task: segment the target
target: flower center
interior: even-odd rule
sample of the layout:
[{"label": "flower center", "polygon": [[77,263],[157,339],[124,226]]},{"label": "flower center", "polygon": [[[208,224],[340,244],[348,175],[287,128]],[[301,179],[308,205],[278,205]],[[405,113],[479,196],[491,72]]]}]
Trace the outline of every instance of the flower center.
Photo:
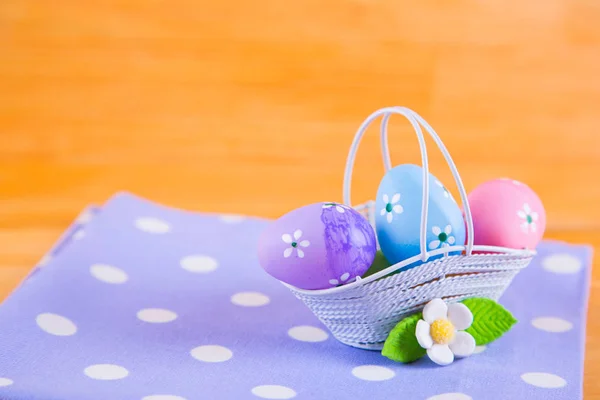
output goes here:
[{"label": "flower center", "polygon": [[388,213],[392,212],[393,208],[393,207],[391,203],[387,203],[385,208]]},{"label": "flower center", "polygon": [[292,242],[291,245],[292,247],[296,248],[298,244],[296,243],[298,242]]},{"label": "flower center", "polygon": [[438,344],[449,344],[454,337],[455,333],[455,329],[453,324],[449,320],[445,319],[438,319],[431,324],[430,330],[430,334],[434,342]]},{"label": "flower center", "polygon": [[438,236],[438,239],[442,242],[446,242],[446,241],[448,238],[447,234],[445,232],[441,232]]},{"label": "flower center", "polygon": [[531,224],[533,222],[533,218],[529,215],[528,214],[526,218],[528,223]]}]

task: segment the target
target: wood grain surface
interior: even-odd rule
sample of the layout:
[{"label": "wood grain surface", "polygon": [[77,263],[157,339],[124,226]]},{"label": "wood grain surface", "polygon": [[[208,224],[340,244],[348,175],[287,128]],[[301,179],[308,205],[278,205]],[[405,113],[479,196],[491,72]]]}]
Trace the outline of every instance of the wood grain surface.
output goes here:
[{"label": "wood grain surface", "polygon": [[[487,179],[506,176],[527,182],[542,198],[548,211],[548,237],[600,247],[600,133],[600,78],[600,3],[594,0],[452,0],[391,1],[339,0],[286,2],[279,0],[230,1],[180,0],[100,0],[96,1],[2,0],[0,4],[0,298],[5,298],[86,204],[103,202],[118,190],[127,190],[168,205],[195,210],[240,213],[275,217],[293,208],[315,201],[341,201],[343,167],[352,136],[366,115],[383,106],[402,105],[415,109],[437,129],[454,157],[468,189]],[[585,399],[600,399],[600,272],[593,273],[588,329],[585,378]],[[355,202],[372,198],[383,172],[375,128],[364,141],[359,154],[353,189]],[[419,162],[416,140],[405,120],[392,120],[390,143],[394,162]],[[430,144],[433,172],[448,185],[452,179],[448,169]]]}]

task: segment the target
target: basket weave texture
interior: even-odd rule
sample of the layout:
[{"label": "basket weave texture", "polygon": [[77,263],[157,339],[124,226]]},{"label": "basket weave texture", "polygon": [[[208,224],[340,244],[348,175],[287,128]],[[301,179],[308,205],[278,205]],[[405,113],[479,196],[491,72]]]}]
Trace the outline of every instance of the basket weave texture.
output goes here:
[{"label": "basket weave texture", "polygon": [[482,297],[498,300],[520,270],[528,266],[533,256],[530,252],[516,253],[479,254],[446,256],[423,264],[415,268],[387,275],[382,278],[360,284],[343,291],[313,294],[303,290],[290,289],[323,323],[337,340],[350,346],[367,349],[380,350],[389,333],[400,320],[422,310],[426,303],[435,298],[442,298],[450,303],[472,297]]},{"label": "basket weave texture", "polygon": [[[363,279],[338,287],[322,290],[304,290],[285,284],[319,319],[340,342],[354,347],[373,350],[380,350],[393,327],[404,318],[422,310],[425,304],[436,298],[441,298],[448,302],[456,302],[472,297],[483,297],[498,301],[519,271],[528,266],[536,251],[474,245],[473,224],[465,189],[452,159],[436,132],[423,118],[413,111],[404,107],[389,107],[377,111],[367,118],[356,134],[348,159],[344,181],[344,202],[350,206],[350,184],[354,159],[358,145],[369,124],[377,117],[382,116],[381,139],[384,164],[388,171],[391,165],[387,143],[387,123],[392,114],[401,114],[411,122],[419,139],[424,171],[423,187],[427,188],[428,170],[427,153],[420,124],[424,126],[441,150],[453,173],[464,208],[467,230],[470,234],[466,245],[453,246],[444,250],[427,252],[425,238],[427,227],[428,193],[423,193],[424,210],[421,225],[421,259],[424,263],[410,269],[404,268],[419,261],[419,257],[413,257]],[[375,227],[374,200],[353,208],[355,208]],[[457,256],[447,254],[456,251],[463,252]],[[430,258],[442,254],[442,258]]]}]

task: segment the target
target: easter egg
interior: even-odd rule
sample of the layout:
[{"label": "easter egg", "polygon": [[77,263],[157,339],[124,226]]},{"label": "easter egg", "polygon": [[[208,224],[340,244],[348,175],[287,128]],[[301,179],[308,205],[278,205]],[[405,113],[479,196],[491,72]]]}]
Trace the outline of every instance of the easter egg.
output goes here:
[{"label": "easter egg", "polygon": [[543,237],[546,224],[546,216],[544,207],[538,195],[527,185],[512,179],[495,179],[479,185],[468,195],[468,200],[473,219],[474,229],[474,244],[479,245],[484,245],[505,247],[517,249],[534,249]]},{"label": "easter egg", "polygon": [[[382,179],[378,189],[375,208],[377,237],[382,251],[389,263],[395,264],[412,257],[421,254],[420,243],[421,219],[423,194],[423,167],[411,164],[403,164],[390,169]],[[426,245],[428,251],[433,251],[438,249],[455,245],[464,245],[466,234],[465,225],[461,210],[453,197],[445,187],[434,175],[429,173],[429,193],[428,218],[426,230]],[[431,260],[445,255],[440,254],[429,258]],[[421,263],[417,262],[405,268],[411,268]],[[447,254],[460,254],[459,250]]]},{"label": "easter egg", "polygon": [[258,256],[260,264],[267,273],[279,280],[301,289],[325,289],[351,282],[368,270],[374,259],[377,248],[374,230],[367,220],[357,211],[347,206],[335,203],[315,203],[291,211],[271,223],[262,233],[259,239]]}]

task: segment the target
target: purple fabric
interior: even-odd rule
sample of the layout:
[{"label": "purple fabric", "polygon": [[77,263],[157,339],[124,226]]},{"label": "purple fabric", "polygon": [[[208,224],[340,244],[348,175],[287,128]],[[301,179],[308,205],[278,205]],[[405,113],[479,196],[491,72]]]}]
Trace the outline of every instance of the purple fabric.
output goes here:
[{"label": "purple fabric", "polygon": [[[437,367],[425,358],[411,365],[396,364],[375,352],[349,348],[316,328],[324,327],[298,299],[258,267],[256,252],[257,238],[267,221],[256,218],[238,219],[169,209],[128,194],[115,195],[84,227],[85,235],[73,240],[76,227],[55,247],[47,263],[27,279],[0,307],[0,400],[172,400],[285,398],[306,399],[379,399],[390,398],[458,400],[479,399],[582,399],[582,387],[586,308],[589,289],[591,248],[544,241],[534,262],[517,277],[501,301],[520,321],[508,334],[480,353],[446,367]],[[158,308],[164,311],[139,311]]]}]

